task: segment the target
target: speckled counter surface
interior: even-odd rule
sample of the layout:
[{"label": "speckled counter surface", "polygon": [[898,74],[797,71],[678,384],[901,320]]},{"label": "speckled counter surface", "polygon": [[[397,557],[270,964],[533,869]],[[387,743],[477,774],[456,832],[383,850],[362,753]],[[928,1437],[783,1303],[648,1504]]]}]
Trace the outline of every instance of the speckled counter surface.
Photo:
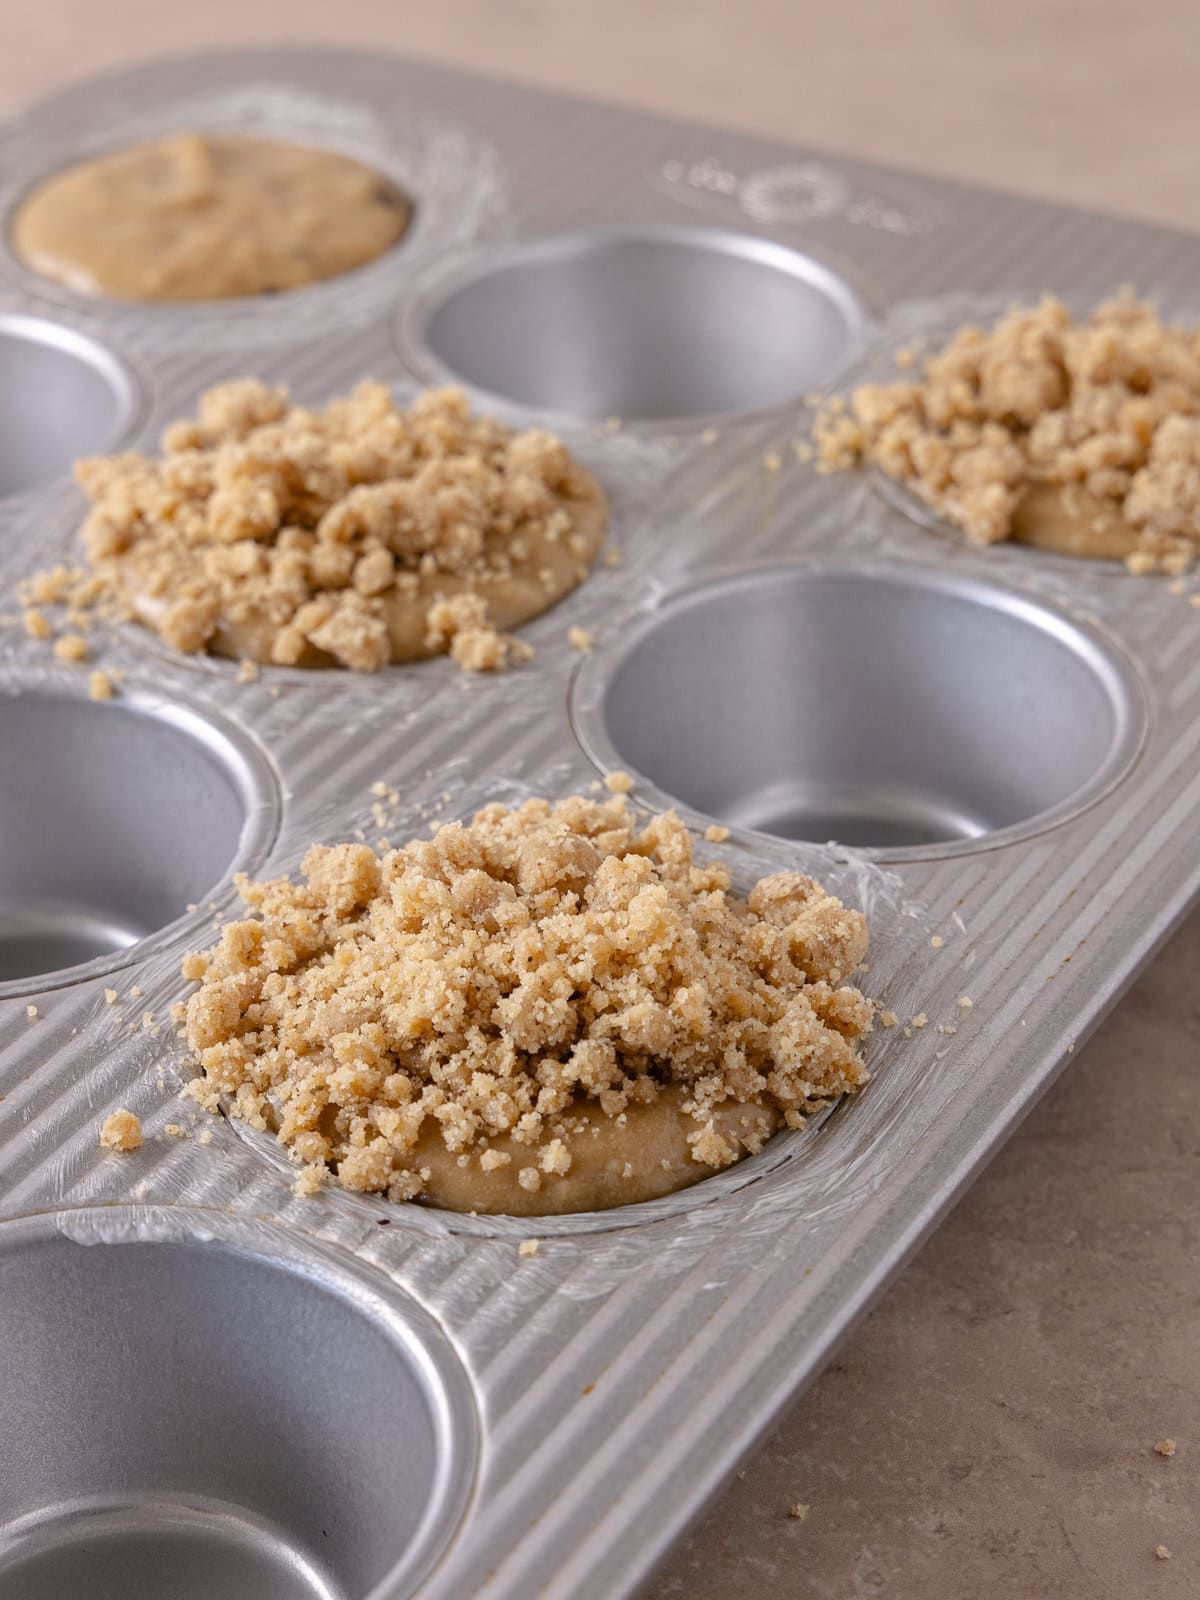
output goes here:
[{"label": "speckled counter surface", "polygon": [[[1186,1600],[1200,1588],[1200,931],[1193,915],[767,1445],[659,1575],[649,1599],[855,1600],[861,1596],[916,1600]],[[902,8],[824,8],[780,0],[750,0],[738,9],[735,41],[723,1],[444,0],[432,9],[390,0],[343,0],[334,17],[318,0],[211,0],[199,11],[140,0],[49,0],[5,19],[0,57],[0,113],[95,68],[138,54],[284,37],[386,46],[676,113],[1184,225],[1200,226],[1200,191],[1194,183],[1194,71],[1200,11],[1179,0],[1144,9],[1110,0],[1086,8],[1024,0],[999,10],[978,0],[917,0]],[[1170,1460],[1152,1449],[1164,1437],[1178,1443]]]}]

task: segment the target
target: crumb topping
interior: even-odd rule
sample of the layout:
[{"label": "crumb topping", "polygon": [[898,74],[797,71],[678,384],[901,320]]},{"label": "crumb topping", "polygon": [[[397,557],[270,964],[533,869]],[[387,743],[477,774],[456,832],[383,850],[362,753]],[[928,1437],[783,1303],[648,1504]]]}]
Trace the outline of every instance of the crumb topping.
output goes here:
[{"label": "crumb topping", "polygon": [[99,1142],[104,1148],[124,1153],[129,1153],[141,1147],[144,1141],[140,1120],[134,1113],[124,1109],[119,1109],[107,1117],[101,1128]]},{"label": "crumb topping", "polygon": [[[405,412],[382,383],[365,382],[319,411],[291,405],[286,390],[243,378],[206,391],[195,418],[166,428],[160,458],[131,454],[80,461],[75,475],[92,506],[81,533],[96,584],[90,596],[153,627],[175,649],[292,666],[337,666],[363,671],[446,651],[471,670],[491,670],[528,654],[501,632],[536,615],[582,581],[603,537],[604,494],[556,437],[538,428],[517,434],[496,420],[473,416],[461,389],[425,391]],[[78,599],[79,575],[59,569],[35,579],[24,597],[28,605]]]},{"label": "crumb topping", "polygon": [[[233,1114],[275,1133],[299,1163],[332,1169],[343,1188],[485,1209],[497,1196],[528,1211],[579,1208],[576,1187],[603,1152],[609,1205],[639,1196],[642,1181],[665,1193],[758,1149],[779,1123],[798,1128],[813,1110],[866,1082],[857,1042],[870,1030],[872,1005],[847,979],[867,951],[866,922],[807,877],[785,871],[759,880],[744,900],[733,894],[726,866],[695,863],[689,832],[672,812],[638,827],[623,797],[486,806],[468,825],[453,824],[381,855],[364,844],[314,845],[303,860],[301,881],[238,882],[253,918],[228,924],[213,949],[184,958],[183,976],[200,984],[187,1003],[187,1039],[203,1075],[191,1091],[204,1104],[224,1094]],[[677,1149],[647,1133],[655,1117],[669,1118]]]},{"label": "crumb topping", "polygon": [[1200,549],[1200,330],[1163,324],[1153,306],[1123,294],[1102,303],[1078,321],[1058,299],[1047,296],[1034,308],[1012,308],[990,331],[967,325],[921,364],[919,377],[856,388],[849,403],[826,404],[813,430],[821,470],[832,471],[866,462],[898,480],[981,545],[1015,537],[1081,554],[1121,556],[1133,573],[1184,571]]}]

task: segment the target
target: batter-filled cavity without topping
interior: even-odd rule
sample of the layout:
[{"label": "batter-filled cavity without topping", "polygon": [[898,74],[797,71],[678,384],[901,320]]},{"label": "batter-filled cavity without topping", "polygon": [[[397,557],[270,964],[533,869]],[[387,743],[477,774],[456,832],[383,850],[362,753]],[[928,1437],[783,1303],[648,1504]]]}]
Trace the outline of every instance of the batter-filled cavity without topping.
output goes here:
[{"label": "batter-filled cavity without topping", "polygon": [[[980,545],[1010,539],[1074,555],[1124,559],[1130,571],[1182,573],[1200,551],[1200,330],[1163,324],[1153,307],[1125,294],[1100,304],[1080,321],[1051,296],[1034,308],[1012,308],[990,331],[967,325],[921,364],[920,378],[862,386],[823,408],[815,427],[819,466],[828,472],[867,462],[901,482]],[[903,369],[916,364],[911,349],[896,358]]]},{"label": "batter-filled cavity without topping", "polygon": [[199,985],[187,1004],[187,1038],[202,1073],[189,1088],[195,1099],[273,1131],[300,1165],[306,1191],[330,1169],[344,1188],[488,1213],[545,1214],[605,1208],[669,1193],[760,1149],[777,1127],[800,1127],[813,1111],[866,1082],[858,1041],[871,1029],[872,1005],[848,980],[867,950],[866,922],[809,878],[788,871],[759,879],[744,901],[733,892],[725,865],[694,862],[690,833],[669,811],[639,828],[624,797],[484,807],[468,825],[454,824],[381,856],[364,844],[311,847],[299,880],[238,884],[253,918],[228,925],[213,949],[184,958],[183,973]]},{"label": "batter-filled cavity without topping", "polygon": [[16,251],[31,268],[80,292],[137,301],[191,302],[287,291],[341,274],[377,258],[405,234],[412,211],[407,197],[388,179],[344,154],[254,136],[189,132],[111,152],[47,178],[19,207],[11,230]]},{"label": "batter-filled cavity without topping", "polygon": [[492,671],[532,653],[503,632],[544,611],[584,579],[602,541],[606,515],[604,493],[555,436],[538,429],[515,433],[500,422],[472,415],[461,389],[428,390],[402,411],[385,385],[367,381],[319,411],[290,405],[286,392],[247,378],[224,384],[202,395],[197,418],[167,428],[160,459],[133,454],[81,461],[75,475],[93,505],[83,529],[84,546],[105,596],[181,650],[300,667],[339,666],[366,671],[447,651],[466,669]]}]

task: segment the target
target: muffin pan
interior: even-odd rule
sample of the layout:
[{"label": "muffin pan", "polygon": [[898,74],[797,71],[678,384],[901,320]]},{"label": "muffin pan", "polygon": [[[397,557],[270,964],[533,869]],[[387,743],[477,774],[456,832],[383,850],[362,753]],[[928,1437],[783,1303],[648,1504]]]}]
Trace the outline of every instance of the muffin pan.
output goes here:
[{"label": "muffin pan", "polygon": [[492,401],[507,401],[584,420],[663,421],[744,413],[796,400],[843,369],[861,349],[867,313],[848,283],[808,256],[747,234],[681,225],[595,228],[485,251],[447,277],[444,271],[408,319],[404,337],[431,379],[465,382]]},{"label": "muffin pan", "polygon": [[[358,274],[266,301],[186,308],[96,302],[38,280],[0,248],[0,412],[19,419],[0,447],[0,741],[0,1355],[0,1587],[16,1599],[153,1589],[350,1600],[630,1596],[1134,977],[1200,889],[1200,615],[1181,586],[1011,548],[981,552],[911,518],[857,477],[819,478],[805,458],[806,393],[975,296],[1055,291],[1084,302],[1126,281],[1188,318],[1200,244],[1190,237],[844,162],[373,55],[285,50],[183,59],[121,72],[61,94],[0,131],[0,207],[71,158],[183,126],[252,129],[348,149],[399,181],[418,208],[406,240]],[[742,884],[783,867],[810,872],[868,914],[874,942],[864,983],[898,1022],[869,1041],[872,1080],[858,1099],[678,1196],[605,1214],[537,1220],[459,1216],[326,1191],[301,1199],[276,1147],[178,1097],[190,1073],[166,1017],[185,991],[177,964],[236,909],[233,872],[291,872],[312,840],[403,838],[493,800],[578,792],[615,764],[630,771],[636,804],[674,804]],[[613,563],[524,630],[537,659],[498,678],[468,678],[443,659],[366,676],[267,670],[243,683],[233,663],[177,656],[133,626],[93,632],[90,664],[68,668],[21,628],[15,581],[75,553],[81,505],[65,474],[74,454],[151,443],[211,382],[252,372],[316,403],[371,375],[410,395],[419,382],[457,375],[484,409],[556,429],[611,494]],[[130,1155],[100,1149],[99,1124],[118,1106],[140,1115],[146,1143]],[[88,699],[90,666],[118,679],[115,700]]]},{"label": "muffin pan", "polygon": [[78,331],[40,317],[0,313],[0,500],[60,477],[78,457],[107,453],[122,444],[135,425],[141,408],[141,392],[132,371],[112,351]]}]

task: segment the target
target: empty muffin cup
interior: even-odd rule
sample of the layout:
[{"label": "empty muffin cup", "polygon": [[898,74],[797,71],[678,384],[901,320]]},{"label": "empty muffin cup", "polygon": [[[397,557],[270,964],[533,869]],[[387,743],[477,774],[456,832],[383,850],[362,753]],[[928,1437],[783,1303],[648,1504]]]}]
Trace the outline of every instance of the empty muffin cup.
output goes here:
[{"label": "empty muffin cup", "polygon": [[209,896],[232,870],[257,866],[275,834],[279,795],[272,767],[256,743],[232,723],[175,699],[167,702],[128,686],[117,700],[93,703],[70,684],[22,683],[0,683],[0,838],[0,995],[94,974],[121,963],[132,948],[168,927]]},{"label": "empty muffin cup", "polygon": [[881,854],[954,854],[971,841],[1000,843],[1074,816],[1115,784],[1135,760],[1145,729],[1145,699],[1133,668],[1098,630],[1040,601],[964,576],[886,563],[816,564],[764,569],[711,581],[669,600],[610,653],[599,651],[581,667],[573,693],[573,716],[580,740],[601,769],[628,767],[656,790],[655,803],[675,800],[728,824],[786,838],[864,847]]},{"label": "empty muffin cup", "polygon": [[63,325],[30,316],[0,314],[0,497],[10,496],[66,474],[76,459],[109,451],[129,432],[138,416],[141,398],[138,383],[125,363],[96,341]]},{"label": "empty muffin cup", "polygon": [[751,412],[785,403],[834,378],[858,353],[867,319],[862,303],[848,284],[815,259],[764,239],[707,228],[663,225],[599,228],[521,243],[479,255],[433,287],[417,303],[407,324],[406,339],[428,376],[464,381],[487,396],[586,420],[673,421]]},{"label": "empty muffin cup", "polygon": [[400,1600],[412,1594],[458,1524],[471,1487],[477,1450],[475,1415],[468,1382],[446,1337],[422,1308],[351,1258],[302,1244],[285,1230],[215,1213],[118,1207],[0,1224],[0,1359],[6,1380],[0,1400],[0,1591],[11,1600],[127,1600],[136,1594],[183,1600]]}]

